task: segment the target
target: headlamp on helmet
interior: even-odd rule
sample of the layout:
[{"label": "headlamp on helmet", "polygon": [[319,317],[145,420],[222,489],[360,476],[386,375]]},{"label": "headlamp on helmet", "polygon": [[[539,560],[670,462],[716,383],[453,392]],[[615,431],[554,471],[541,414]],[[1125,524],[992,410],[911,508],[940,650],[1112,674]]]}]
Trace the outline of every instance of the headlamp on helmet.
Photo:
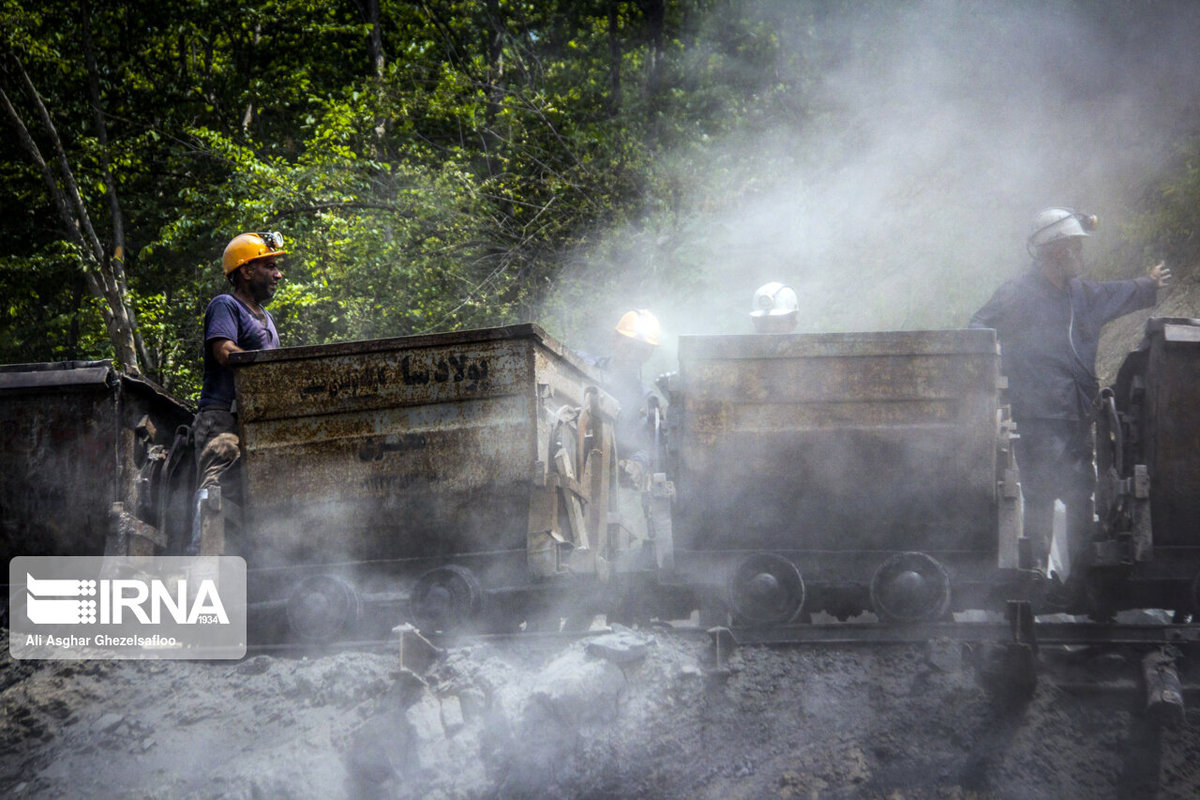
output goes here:
[{"label": "headlamp on helmet", "polygon": [[1098,218],[1094,215],[1081,213],[1069,208],[1061,207],[1052,207],[1039,212],[1033,219],[1028,244],[1030,248],[1038,248],[1066,238],[1085,237],[1098,228]]},{"label": "headlamp on helmet", "polygon": [[795,330],[798,319],[798,299],[796,293],[791,287],[778,282],[770,282],[758,288],[754,295],[750,315],[757,333],[774,334],[790,333]]},{"label": "headlamp on helmet", "polygon": [[796,293],[791,287],[778,282],[770,282],[758,288],[753,297],[751,316],[755,318],[767,316],[780,316],[790,314],[795,314],[798,310],[798,299]]},{"label": "headlamp on helmet", "polygon": [[244,233],[233,238],[226,247],[223,254],[222,263],[224,274],[228,277],[232,272],[248,262],[261,258],[286,255],[281,234],[276,232],[266,232]]}]

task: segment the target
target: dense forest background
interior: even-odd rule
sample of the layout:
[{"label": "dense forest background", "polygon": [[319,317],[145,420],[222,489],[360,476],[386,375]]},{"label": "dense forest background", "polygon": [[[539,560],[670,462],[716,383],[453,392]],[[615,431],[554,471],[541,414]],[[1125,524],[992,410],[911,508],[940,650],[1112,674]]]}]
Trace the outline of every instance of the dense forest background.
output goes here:
[{"label": "dense forest background", "polygon": [[0,363],[112,357],[188,399],[197,393],[203,307],[224,286],[218,262],[225,243],[239,231],[281,230],[290,253],[273,311],[285,344],[309,344],[535,321],[572,346],[601,351],[620,312],[648,306],[662,318],[667,336],[658,367],[671,368],[673,337],[684,332],[749,332],[749,296],[766,279],[790,282],[801,296],[801,331],[960,327],[1001,281],[1025,267],[1027,223],[1039,207],[1066,203],[1101,215],[1101,227],[1087,251],[1095,276],[1128,277],[1165,258],[1178,277],[1171,313],[1193,317],[1200,217],[1200,3],[1157,0],[405,0],[60,0],[0,0],[0,188]]}]

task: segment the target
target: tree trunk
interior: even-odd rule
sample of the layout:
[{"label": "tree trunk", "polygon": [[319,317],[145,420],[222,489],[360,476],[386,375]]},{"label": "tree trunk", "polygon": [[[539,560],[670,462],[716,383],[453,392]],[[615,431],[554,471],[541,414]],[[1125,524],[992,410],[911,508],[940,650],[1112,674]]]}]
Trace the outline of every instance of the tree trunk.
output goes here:
[{"label": "tree trunk", "polygon": [[614,117],[620,112],[621,100],[621,80],[620,76],[621,52],[619,25],[619,0],[610,0],[608,7],[608,28],[610,68],[609,73],[609,114]]},{"label": "tree trunk", "polygon": [[368,41],[368,52],[375,84],[375,95],[379,106],[380,112],[375,121],[374,132],[376,141],[375,146],[379,157],[386,158],[386,147],[388,128],[386,116],[382,113],[384,90],[384,77],[386,62],[383,46],[379,0],[366,0],[365,4],[360,2],[359,7],[369,28]]},{"label": "tree trunk", "polygon": [[652,98],[659,90],[661,86],[662,66],[664,57],[663,40],[665,17],[665,0],[643,0],[643,5],[646,21],[648,38],[650,50],[646,89],[648,96]]},{"label": "tree trunk", "polygon": [[498,0],[487,0],[486,9],[488,24],[485,34],[485,45],[488,61],[485,115],[485,127],[483,137],[488,175],[495,175],[498,171],[496,154],[502,143],[499,132],[494,129],[500,113],[505,91],[505,80],[503,54],[504,21]]},{"label": "tree trunk", "polygon": [[367,23],[371,26],[368,41],[369,56],[375,77],[381,81],[384,76],[384,70],[386,63],[383,48],[379,0],[367,0],[364,11]]},{"label": "tree trunk", "polygon": [[66,237],[77,249],[85,279],[92,294],[101,300],[102,314],[117,361],[128,373],[142,375],[143,365],[138,352],[143,349],[137,332],[136,317],[124,287],[123,252],[119,247],[112,258],[108,257],[93,227],[57,131],[41,98],[17,56],[9,51],[7,61],[33,103],[45,133],[53,145],[62,185],[30,134],[26,123],[11,101],[7,92],[0,88],[0,102],[16,130],[22,146],[40,172],[59,215]]},{"label": "tree trunk", "polygon": [[[132,338],[142,368],[147,372],[156,372],[156,364],[145,346],[129,296],[124,266],[125,240],[123,215],[119,201],[116,184],[112,175],[108,146],[107,126],[101,100],[98,72],[94,51],[90,18],[90,4],[84,0],[82,13],[83,31],[83,44],[90,96],[96,129],[102,177],[109,200],[111,221],[112,247],[107,263],[123,305],[126,306]],[[107,254],[102,252],[102,258]]]}]

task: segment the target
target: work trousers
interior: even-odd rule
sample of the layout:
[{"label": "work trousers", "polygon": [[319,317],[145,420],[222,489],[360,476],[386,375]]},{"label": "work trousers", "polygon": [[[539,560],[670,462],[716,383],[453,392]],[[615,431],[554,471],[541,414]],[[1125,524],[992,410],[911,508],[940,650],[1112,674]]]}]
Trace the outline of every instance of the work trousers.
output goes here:
[{"label": "work trousers", "polygon": [[1060,499],[1066,508],[1066,547],[1070,572],[1078,576],[1091,560],[1091,546],[1094,530],[1094,507],[1092,498],[1095,484],[1094,451],[1090,420],[1025,419],[1017,421],[1016,455],[1024,503],[1024,534],[1030,538],[1035,566],[1044,571],[1048,561],[1052,542],[1055,501]]},{"label": "work trousers", "polygon": [[[204,408],[197,413],[193,422],[193,438],[195,447],[198,489],[204,489],[220,486],[222,498],[240,510],[243,506],[242,480],[240,458],[240,442],[237,433],[237,420],[235,415],[224,409]],[[227,504],[225,515],[225,555],[242,555],[242,535],[240,514],[230,512]]]},{"label": "work trousers", "polygon": [[193,438],[195,446],[198,483],[199,488],[221,486],[224,492],[227,488],[222,478],[240,459],[239,441],[236,431],[237,426],[236,417],[227,410],[212,408],[203,408],[196,414],[193,424]]}]

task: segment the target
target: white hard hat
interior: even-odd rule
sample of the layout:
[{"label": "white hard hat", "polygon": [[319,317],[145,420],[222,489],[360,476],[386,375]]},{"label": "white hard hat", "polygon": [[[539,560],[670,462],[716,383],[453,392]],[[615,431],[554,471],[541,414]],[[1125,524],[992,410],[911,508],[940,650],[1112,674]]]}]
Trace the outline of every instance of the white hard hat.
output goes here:
[{"label": "white hard hat", "polygon": [[1088,231],[1094,230],[1097,224],[1097,218],[1092,215],[1081,214],[1069,208],[1053,207],[1038,212],[1032,220],[1029,246],[1038,247],[1066,238],[1089,236]]},{"label": "white hard hat", "polygon": [[781,316],[789,314],[795,314],[798,310],[798,299],[794,290],[790,287],[778,282],[769,282],[758,288],[754,295],[750,314],[752,318]]}]

